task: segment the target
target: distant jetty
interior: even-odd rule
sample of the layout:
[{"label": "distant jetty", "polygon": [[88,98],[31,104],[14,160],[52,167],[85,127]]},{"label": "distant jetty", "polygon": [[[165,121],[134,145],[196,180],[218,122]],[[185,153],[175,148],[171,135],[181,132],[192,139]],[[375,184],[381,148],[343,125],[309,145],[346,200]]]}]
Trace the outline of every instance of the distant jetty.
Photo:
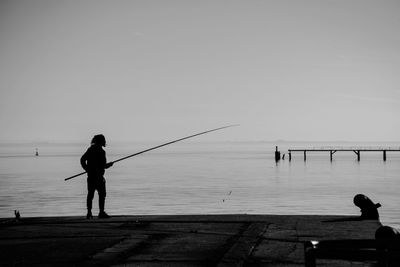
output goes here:
[{"label": "distant jetty", "polygon": [[382,152],[383,154],[383,161],[387,161],[387,152],[398,152],[400,151],[400,147],[394,147],[396,148],[390,147],[322,147],[318,148],[296,149],[288,149],[289,161],[291,161],[292,157],[292,152],[302,152],[304,157],[304,161],[306,161],[308,152],[329,152],[331,162],[333,159],[333,154],[334,154],[339,151],[348,152],[353,152],[357,155],[357,160],[360,161],[361,157],[361,155],[360,157],[361,152]]}]

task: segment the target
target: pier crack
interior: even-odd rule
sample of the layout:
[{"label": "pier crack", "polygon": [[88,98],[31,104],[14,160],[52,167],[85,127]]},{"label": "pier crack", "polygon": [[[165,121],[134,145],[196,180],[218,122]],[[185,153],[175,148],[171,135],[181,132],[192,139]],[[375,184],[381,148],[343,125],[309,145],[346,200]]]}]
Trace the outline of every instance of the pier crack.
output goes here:
[{"label": "pier crack", "polygon": [[254,249],[260,241],[260,239],[268,227],[268,223],[251,223],[238,237],[236,241],[225,254],[217,265],[218,267],[235,266],[243,266],[243,265],[251,254]]}]

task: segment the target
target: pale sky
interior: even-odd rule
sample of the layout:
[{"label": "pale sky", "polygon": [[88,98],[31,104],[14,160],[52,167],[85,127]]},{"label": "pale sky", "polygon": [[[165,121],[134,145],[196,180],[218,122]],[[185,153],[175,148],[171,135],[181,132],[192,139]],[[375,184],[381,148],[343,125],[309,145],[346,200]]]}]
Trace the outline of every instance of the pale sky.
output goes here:
[{"label": "pale sky", "polygon": [[0,0],[0,141],[50,141],[71,140],[88,141],[94,134],[103,133],[109,141],[169,140],[230,124],[241,126],[205,136],[201,140],[325,140],[400,141],[400,1],[369,0],[215,1],[177,1],[173,0],[111,1]]}]

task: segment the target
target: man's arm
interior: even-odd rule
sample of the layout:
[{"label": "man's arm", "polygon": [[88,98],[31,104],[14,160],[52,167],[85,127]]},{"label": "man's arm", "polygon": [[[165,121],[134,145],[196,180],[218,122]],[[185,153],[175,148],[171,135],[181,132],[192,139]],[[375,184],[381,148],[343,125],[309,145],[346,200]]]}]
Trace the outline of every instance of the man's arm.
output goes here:
[{"label": "man's arm", "polygon": [[109,167],[113,166],[113,162],[108,162],[110,163],[106,163],[105,168],[106,169],[111,168]]},{"label": "man's arm", "polygon": [[87,159],[87,150],[81,158],[80,161],[82,167],[86,172],[87,170],[87,161],[86,163]]}]

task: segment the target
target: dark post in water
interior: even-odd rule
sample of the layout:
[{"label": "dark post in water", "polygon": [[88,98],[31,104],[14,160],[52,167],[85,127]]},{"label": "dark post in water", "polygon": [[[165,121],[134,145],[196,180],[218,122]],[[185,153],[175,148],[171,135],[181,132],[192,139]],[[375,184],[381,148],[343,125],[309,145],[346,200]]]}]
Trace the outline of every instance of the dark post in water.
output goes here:
[{"label": "dark post in water", "polygon": [[281,156],[280,151],[278,151],[278,146],[276,146],[275,157],[275,161],[278,162],[280,160]]}]

